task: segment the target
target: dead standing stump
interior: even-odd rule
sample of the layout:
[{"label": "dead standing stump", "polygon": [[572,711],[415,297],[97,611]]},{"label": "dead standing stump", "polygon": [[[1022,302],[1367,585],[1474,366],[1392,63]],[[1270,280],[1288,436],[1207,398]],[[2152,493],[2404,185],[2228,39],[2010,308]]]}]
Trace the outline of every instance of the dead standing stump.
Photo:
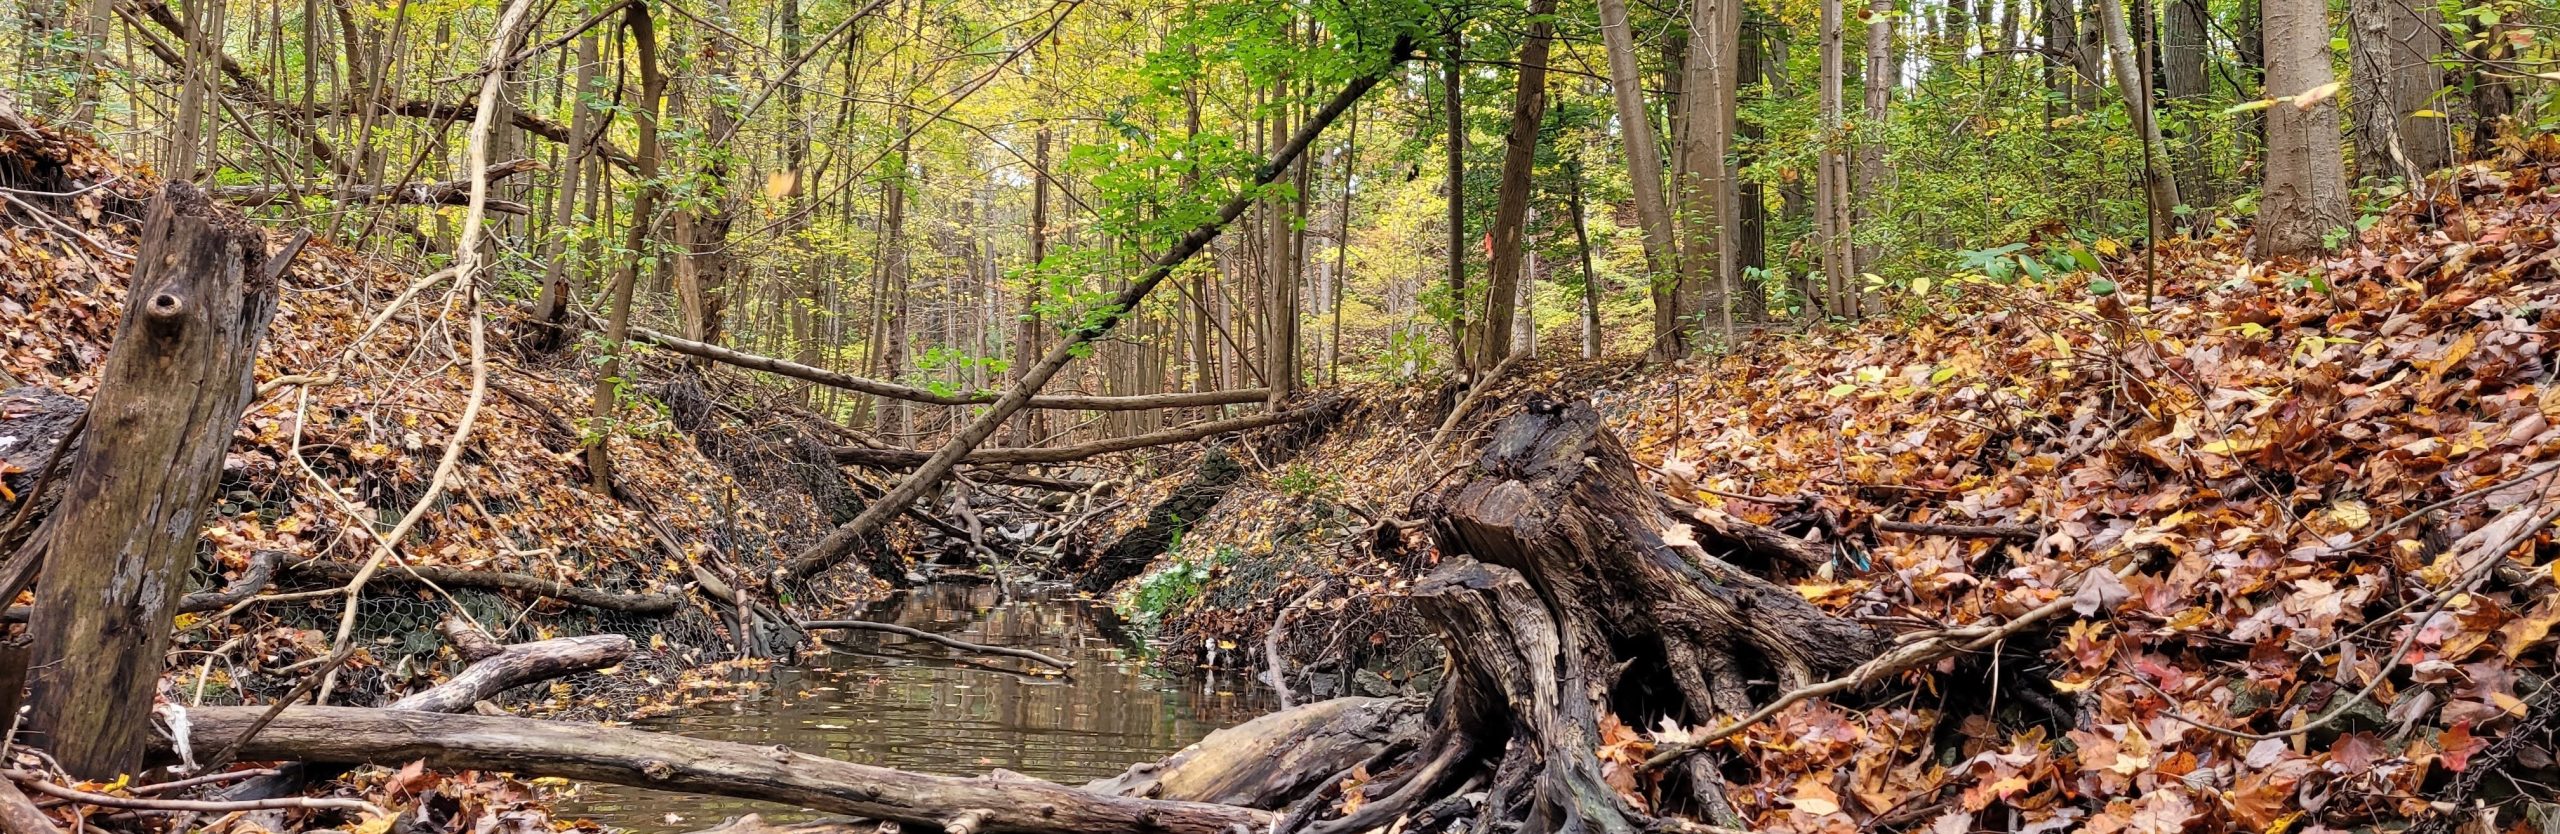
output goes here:
[{"label": "dead standing stump", "polygon": [[37,538],[47,544],[30,631],[33,641],[30,727],[70,773],[106,779],[140,767],[154,692],[184,583],[233,432],[253,390],[252,361],[276,307],[275,276],[266,273],[262,237],[235,212],[219,210],[191,185],[171,183],[153,205],[142,233],[126,311],[93,400],[85,452],[65,477],[62,497]]},{"label": "dead standing stump", "polygon": [[[1417,606],[1440,632],[1453,668],[1434,711],[1440,730],[1430,743],[1379,777],[1375,794],[1347,817],[1312,822],[1305,830],[1335,834],[1380,825],[1418,809],[1436,825],[1463,816],[1518,822],[1525,831],[1633,832],[1648,828],[1653,812],[1677,811],[1735,825],[1721,795],[1722,783],[1705,757],[1692,757],[1692,793],[1659,809],[1638,808],[1609,786],[1600,758],[1602,716],[1617,715],[1638,727],[1666,715],[1693,725],[1747,713],[1775,687],[1789,690],[1848,671],[1880,651],[1883,637],[1859,623],[1828,615],[1788,588],[1750,574],[1717,555],[1747,552],[1772,531],[1733,519],[1719,519],[1722,528],[1669,518],[1660,496],[1637,480],[1635,463],[1587,406],[1535,406],[1500,424],[1470,478],[1425,499],[1443,562],[1413,593]],[[1303,800],[1293,822],[1324,815],[1321,796]],[[1446,797],[1484,790],[1482,804],[1448,804]]]}]

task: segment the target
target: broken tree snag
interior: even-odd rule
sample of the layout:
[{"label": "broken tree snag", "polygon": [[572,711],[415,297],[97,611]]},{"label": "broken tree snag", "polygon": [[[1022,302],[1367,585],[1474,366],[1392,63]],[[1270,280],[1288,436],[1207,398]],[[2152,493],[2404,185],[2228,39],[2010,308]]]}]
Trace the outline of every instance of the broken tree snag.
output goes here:
[{"label": "broken tree snag", "polygon": [[[242,759],[397,765],[422,759],[435,768],[491,770],[777,802],[828,812],[897,822],[916,831],[935,831],[971,812],[980,812],[978,832],[1089,832],[1093,834],[1225,834],[1236,826],[1263,832],[1273,821],[1269,812],[1226,805],[1114,797],[1033,780],[932,776],[811,756],[776,746],[755,746],[641,731],[512,718],[351,708],[298,706],[287,708],[239,750]],[[237,739],[267,707],[201,707],[190,710],[192,744],[201,750]]]},{"label": "broken tree snag", "polygon": [[[1219,435],[1318,419],[1332,413],[1339,402],[1330,402],[1301,408],[1222,420],[1201,421],[1160,431],[1067,446],[1051,447],[1005,447],[977,450],[961,458],[965,464],[990,465],[1072,462],[1107,454],[1198,440]],[[874,449],[863,447],[839,447],[833,452],[837,463],[870,467],[909,468],[922,465],[930,457],[926,452],[904,449]]]},{"label": "broken tree snag", "polygon": [[[256,207],[314,196],[344,203],[377,203],[397,205],[442,206],[466,206],[469,202],[472,179],[467,176],[455,179],[379,185],[323,186],[309,187],[281,184],[216,187],[208,191],[214,198],[245,207]],[[539,169],[541,164],[531,159],[518,159],[489,166],[486,176],[491,182]],[[531,209],[526,204],[500,200],[488,200],[487,211],[516,215],[528,215]]]},{"label": "broken tree snag", "polygon": [[[927,389],[854,375],[688,339],[633,325],[627,333],[634,340],[678,354],[869,395],[924,404],[952,406],[993,404],[1000,398],[997,393],[944,394]],[[1269,398],[1269,389],[1243,389],[1235,390],[1134,395],[1035,395],[1022,407],[1031,409],[1115,411],[1184,408],[1265,403]]]},{"label": "broken tree snag", "polygon": [[253,358],[277,304],[274,284],[264,267],[263,237],[234,212],[221,210],[194,186],[171,182],[152,205],[143,230],[125,313],[91,406],[86,449],[66,477],[63,496],[45,523],[49,541],[30,629],[33,640],[30,728],[73,776],[104,779],[139,768],[155,684],[162,670],[176,607],[233,431],[253,391]]}]

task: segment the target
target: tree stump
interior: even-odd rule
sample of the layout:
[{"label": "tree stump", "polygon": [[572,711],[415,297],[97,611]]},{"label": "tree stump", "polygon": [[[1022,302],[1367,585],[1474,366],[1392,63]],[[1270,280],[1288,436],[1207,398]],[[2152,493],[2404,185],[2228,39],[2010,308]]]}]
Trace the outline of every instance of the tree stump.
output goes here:
[{"label": "tree stump", "polygon": [[1726,516],[1671,519],[1661,497],[1637,479],[1635,463],[1588,407],[1533,404],[1528,412],[1502,421],[1470,477],[1419,502],[1431,517],[1441,565],[1416,587],[1413,600],[1449,650],[1451,671],[1433,708],[1437,734],[1399,762],[1369,768],[1376,776],[1353,812],[1328,820],[1332,791],[1301,798],[1281,829],[1337,834],[1368,829],[1410,815],[1409,831],[1456,830],[1459,818],[1515,824],[1523,831],[1633,832],[1653,829],[1656,815],[1678,813],[1739,826],[1723,799],[1721,777],[1707,757],[1691,757],[1687,793],[1666,792],[1657,805],[1627,792],[1635,773],[1612,773],[1599,757],[1606,717],[1645,727],[1666,716],[1690,726],[1748,713],[1764,698],[1849,671],[1880,651],[1885,641],[1875,630],[1817,609],[1792,590],[1754,575],[1724,558],[1763,554],[1784,534]]},{"label": "tree stump", "polygon": [[171,182],[152,206],[144,227],[126,311],[91,407],[87,449],[65,478],[63,497],[46,521],[48,547],[29,629],[33,639],[30,728],[70,773],[86,778],[110,778],[141,766],[155,683],[162,671],[174,613],[234,428],[253,391],[253,359],[277,304],[273,276],[265,274],[262,238],[239,214],[220,211],[194,186]]}]

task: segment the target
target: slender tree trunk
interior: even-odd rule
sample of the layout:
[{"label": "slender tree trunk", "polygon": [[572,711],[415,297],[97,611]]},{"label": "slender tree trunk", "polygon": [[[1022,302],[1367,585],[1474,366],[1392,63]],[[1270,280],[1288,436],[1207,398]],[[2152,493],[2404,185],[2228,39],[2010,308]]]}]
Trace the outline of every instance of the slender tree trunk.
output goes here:
[{"label": "slender tree trunk", "polygon": [[1449,331],[1454,363],[1464,373],[1476,367],[1469,349],[1467,311],[1465,200],[1466,192],[1464,163],[1466,131],[1463,106],[1463,22],[1453,22],[1448,35],[1443,76],[1445,136],[1446,201],[1448,290],[1450,295]]},{"label": "slender tree trunk", "polygon": [[1637,58],[1624,0],[1599,0],[1600,25],[1607,55],[1612,93],[1627,159],[1627,167],[1647,261],[1647,285],[1652,308],[1654,333],[1648,353],[1656,360],[1676,359],[1681,344],[1669,336],[1676,331],[1679,313],[1676,295],[1677,270],[1671,219],[1664,191],[1662,158],[1650,111],[1646,104]]},{"label": "slender tree trunk", "polygon": [[1816,239],[1822,276],[1821,293],[1809,293],[1805,303],[1831,315],[1855,315],[1847,302],[1857,276],[1852,242],[1852,205],[1848,151],[1851,142],[1845,116],[1845,12],[1843,0],[1822,0],[1819,37],[1820,121],[1823,130],[1816,175]]},{"label": "slender tree trunk", "polygon": [[[1765,274],[1768,215],[1765,196],[1760,182],[1744,179],[1737,173],[1733,176],[1736,205],[1734,282],[1736,294],[1736,318],[1743,322],[1758,323],[1767,321],[1767,295],[1760,278]],[[1761,90],[1765,77],[1769,23],[1756,19],[1744,24],[1740,32],[1738,83],[1741,90]],[[1736,119],[1736,131],[1743,149],[1757,149],[1763,132],[1756,121]],[[1733,163],[1736,172],[1755,163],[1755,154],[1745,151]]]},{"label": "slender tree trunk", "polygon": [[1555,0],[1530,0],[1528,11],[1531,20],[1519,56],[1509,130],[1498,187],[1496,212],[1492,222],[1486,312],[1482,322],[1477,360],[1488,367],[1509,356],[1513,348],[1516,299],[1526,281],[1523,272],[1524,233],[1532,189],[1536,150],[1546,111],[1546,67],[1552,37]]},{"label": "slender tree trunk", "polygon": [[[2325,248],[2324,237],[2347,222],[2346,186],[2336,102],[2332,95],[2306,108],[2287,103],[2267,108],[2268,145],[2257,226],[2257,248],[2262,257],[2300,255]],[[2299,98],[2316,92],[2333,81],[2325,2],[2318,0],[2262,0],[2267,57],[2267,87],[2272,97]]]},{"label": "slender tree trunk", "polygon": [[584,101],[595,80],[595,66],[598,56],[598,37],[591,34],[578,39],[573,87],[568,97],[573,105],[569,140],[554,196],[553,233],[544,245],[546,266],[543,286],[535,300],[532,319],[535,331],[525,345],[537,353],[547,353],[565,345],[573,274],[567,232],[578,224],[577,197],[589,156],[587,150],[597,122],[593,111]]},{"label": "slender tree trunk", "polygon": [[[1893,90],[1898,86],[1899,65],[1893,54],[1893,0],[1871,0],[1867,17],[1864,86],[1864,119],[1859,128],[1859,175],[1853,200],[1855,225],[1865,226],[1885,212],[1887,170],[1885,165],[1886,127]],[[1877,311],[1866,293],[1861,275],[1850,275],[1851,283],[1836,308],[1851,318]],[[1854,261],[1862,268],[1872,268],[1880,254],[1874,243],[1857,248]]]},{"label": "slender tree trunk", "polygon": [[1735,120],[1736,53],[1739,39],[1739,0],[1696,0],[1688,24],[1688,47],[1683,66],[1682,129],[1677,139],[1677,155],[1683,288],[1700,312],[1711,310],[1727,346],[1733,345],[1734,224],[1738,200],[1731,174],[1729,151]]},{"label": "slender tree trunk", "polygon": [[1602,289],[1596,272],[1586,220],[1586,210],[1582,180],[1581,154],[1575,153],[1568,173],[1568,203],[1583,283],[1581,296],[1582,354],[1584,358],[1597,358],[1606,352],[1606,338],[1602,328],[1600,304]]},{"label": "slender tree trunk", "polygon": [[646,0],[635,0],[624,6],[625,25],[631,31],[641,80],[640,101],[631,108],[637,137],[635,154],[639,180],[633,201],[627,247],[631,251],[612,280],[603,351],[591,405],[591,423],[586,429],[587,457],[591,487],[610,495],[614,484],[609,442],[618,431],[618,400],[622,384],[622,356],[628,337],[632,298],[640,266],[649,245],[649,231],[660,195],[658,117],[666,81],[658,62],[656,35],[650,7]]},{"label": "slender tree trunk", "polygon": [[[1030,216],[1029,249],[1030,278],[1020,287],[1021,298],[1011,354],[1012,381],[1018,384],[1029,368],[1029,359],[1042,351],[1042,324],[1039,308],[1046,287],[1040,269],[1047,256],[1050,218],[1050,157],[1052,141],[1051,129],[1044,122],[1035,133],[1033,198]],[[1036,410],[1025,409],[1013,423],[1013,446],[1034,446],[1044,431]]]},{"label": "slender tree trunk", "polygon": [[2178,187],[2169,166],[2169,158],[2159,132],[2152,106],[2152,92],[2140,67],[2141,63],[2126,30],[2126,21],[2118,0],[2095,0],[2120,93],[2125,98],[2133,126],[2143,144],[2143,158],[2139,160],[2146,189],[2151,240],[2155,242],[2168,239],[2175,207],[2181,204]]}]

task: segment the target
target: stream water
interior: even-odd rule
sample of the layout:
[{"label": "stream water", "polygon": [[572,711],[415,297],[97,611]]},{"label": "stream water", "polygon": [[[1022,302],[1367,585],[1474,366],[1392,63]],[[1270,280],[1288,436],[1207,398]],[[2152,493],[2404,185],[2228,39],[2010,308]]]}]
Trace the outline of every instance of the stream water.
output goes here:
[{"label": "stream water", "polygon": [[[1061,594],[1031,593],[1003,601],[991,586],[933,586],[902,595],[865,616],[973,642],[1035,649],[1077,663],[1071,678],[1017,674],[1025,662],[1006,658],[956,656],[942,647],[896,635],[849,631],[826,636],[833,650],[809,652],[796,666],[776,668],[769,688],[745,700],[639,722],[638,728],[766,746],[781,744],[802,752],[868,764],[946,775],[982,775],[997,767],[1071,785],[1117,774],[1133,763],[1161,758],[1216,729],[1243,722],[1275,708],[1268,692],[1241,676],[1170,677],[1154,672],[1115,638],[1119,627],[1106,605]],[[650,834],[695,831],[751,811],[778,823],[826,816],[764,803],[588,783],[554,806],[558,819],[589,818],[609,827]]]}]

